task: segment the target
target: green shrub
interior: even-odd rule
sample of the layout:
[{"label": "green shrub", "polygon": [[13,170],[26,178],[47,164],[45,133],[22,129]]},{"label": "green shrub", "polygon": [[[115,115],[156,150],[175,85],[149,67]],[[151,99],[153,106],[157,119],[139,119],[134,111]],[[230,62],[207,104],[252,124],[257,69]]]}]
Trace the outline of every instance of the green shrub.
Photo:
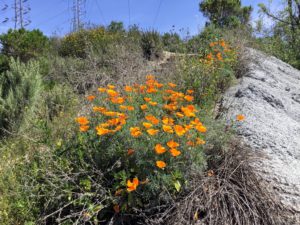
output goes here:
[{"label": "green shrub", "polygon": [[214,41],[219,40],[223,37],[222,34],[224,33],[222,29],[218,28],[217,28],[213,25],[209,25],[211,26],[205,27],[205,28],[200,34],[195,36],[188,40],[186,44],[187,52],[189,53],[193,53],[202,54],[206,52],[207,52],[209,44],[210,43]]},{"label": "green shrub", "polygon": [[[135,209],[144,209],[154,207],[164,203],[172,202],[174,197],[179,195],[186,188],[190,176],[194,173],[198,173],[205,168],[205,160],[203,150],[204,139],[206,129],[198,118],[197,106],[192,105],[193,98],[191,89],[187,94],[177,92],[174,83],[163,86],[150,76],[145,85],[131,87],[127,86],[124,91],[118,93],[111,84],[106,88],[99,88],[100,94],[96,96],[88,96],[87,102],[94,102],[86,106],[91,106],[94,113],[87,113],[92,110],[86,107],[83,113],[90,116],[77,118],[80,131],[72,138],[58,142],[52,159],[45,159],[49,162],[46,169],[39,166],[39,180],[47,180],[53,186],[43,182],[36,184],[43,186],[40,193],[41,198],[34,199],[34,202],[47,202],[44,215],[52,214],[47,218],[46,222],[60,221],[72,224],[75,220],[95,223],[99,221],[109,221],[114,212],[127,213],[135,213]],[[139,184],[130,185],[134,178],[139,179]],[[43,153],[43,158],[48,157]],[[124,92],[124,97],[120,94]]]},{"label": "green shrub", "polygon": [[161,37],[159,33],[155,31],[147,31],[142,34],[141,42],[141,46],[143,51],[144,57],[149,60],[153,60],[158,58],[162,55],[163,49],[163,47]]},{"label": "green shrub", "polygon": [[235,75],[235,66],[237,62],[237,56],[235,50],[230,48],[228,44],[222,39],[209,43],[207,47],[206,45],[207,50],[203,53],[196,57],[187,57],[183,59],[181,67],[182,80],[182,87],[186,89],[187,88],[192,88],[196,93],[196,102],[200,104],[204,109],[209,110],[213,106],[220,96],[230,85],[234,79]]},{"label": "green shrub", "polygon": [[47,50],[48,44],[48,37],[44,36],[42,32],[38,30],[34,30],[30,31],[24,29],[14,30],[11,29],[5,34],[0,35],[0,42],[2,46],[1,53],[8,57],[12,57],[16,59],[19,58],[22,62],[26,62],[31,59],[41,55]]},{"label": "green shrub", "polygon": [[89,52],[93,50],[99,51],[99,54],[105,54],[107,46],[113,43],[117,43],[122,38],[122,33],[115,31],[107,32],[104,27],[99,27],[94,29],[86,30],[81,30],[77,32],[69,34],[62,39],[61,44],[59,50],[59,54],[62,56],[70,56],[82,58],[86,58]]},{"label": "green shrub", "polygon": [[162,37],[162,41],[164,48],[166,51],[175,52],[180,52],[180,53],[184,52],[184,44],[180,37],[177,33],[165,33]]},{"label": "green shrub", "polygon": [[26,64],[22,63],[18,60],[11,59],[9,66],[10,66],[10,70],[5,72],[1,74],[0,81],[0,122],[1,132],[3,135],[3,129],[10,131],[17,131],[22,124],[25,114],[28,115],[32,113],[39,99],[41,91],[42,85],[42,80],[41,75],[39,71],[39,63],[31,61]]}]

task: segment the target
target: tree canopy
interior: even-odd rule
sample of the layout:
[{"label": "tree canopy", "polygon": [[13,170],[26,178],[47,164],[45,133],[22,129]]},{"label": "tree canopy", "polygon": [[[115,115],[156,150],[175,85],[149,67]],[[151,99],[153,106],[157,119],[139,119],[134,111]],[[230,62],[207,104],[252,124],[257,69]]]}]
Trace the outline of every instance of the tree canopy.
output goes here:
[{"label": "tree canopy", "polygon": [[240,0],[202,0],[199,5],[200,7],[200,11],[210,20],[209,24],[214,24],[220,27],[235,27],[241,25],[247,25],[249,22],[251,13],[253,9],[251,6],[247,6],[243,7]]}]

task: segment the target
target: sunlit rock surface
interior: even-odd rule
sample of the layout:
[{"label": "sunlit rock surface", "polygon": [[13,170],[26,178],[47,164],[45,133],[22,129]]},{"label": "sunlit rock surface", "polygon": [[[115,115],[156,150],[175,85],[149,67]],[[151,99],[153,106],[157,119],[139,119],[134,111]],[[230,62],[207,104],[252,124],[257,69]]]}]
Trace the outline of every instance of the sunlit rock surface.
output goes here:
[{"label": "sunlit rock surface", "polygon": [[220,105],[220,109],[221,115],[229,121],[235,121],[236,115],[240,114],[244,114],[246,118],[244,122],[233,122],[239,136],[258,153],[262,153],[263,157],[258,157],[254,166],[258,173],[262,174],[269,184],[272,191],[279,198],[283,205],[291,209],[295,212],[295,216],[299,218],[300,212],[300,72],[289,65],[279,60],[274,57],[270,57],[256,50],[251,49],[247,49],[244,55],[246,64],[243,76],[239,79],[238,84],[229,89],[225,95]]}]

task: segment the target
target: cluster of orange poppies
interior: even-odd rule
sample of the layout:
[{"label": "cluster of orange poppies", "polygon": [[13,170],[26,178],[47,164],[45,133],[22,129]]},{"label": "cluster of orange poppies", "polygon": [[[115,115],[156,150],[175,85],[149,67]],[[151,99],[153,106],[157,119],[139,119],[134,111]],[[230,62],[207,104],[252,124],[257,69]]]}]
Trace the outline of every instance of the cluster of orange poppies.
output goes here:
[{"label": "cluster of orange poppies", "polygon": [[[153,149],[156,156],[153,162],[156,167],[163,169],[167,167],[168,160],[165,154],[168,153],[172,157],[179,157],[185,149],[205,144],[205,142],[201,137],[207,130],[198,117],[198,111],[192,103],[194,99],[193,94],[194,90],[187,90],[185,93],[176,91],[177,85],[173,83],[162,84],[157,81],[153,75],[148,75],[145,84],[141,85],[125,86],[123,93],[116,91],[116,87],[112,85],[98,88],[100,95],[102,106],[98,106],[96,101],[98,97],[94,95],[87,96],[87,100],[93,103],[93,111],[99,115],[99,120],[103,121],[95,126],[96,134],[100,136],[108,135],[112,135],[120,131],[126,132],[136,141],[144,141],[146,136],[153,144]],[[95,133],[89,127],[90,121],[85,117],[78,117],[76,120],[79,125],[80,132],[85,132]],[[135,191],[139,184],[139,180],[136,176],[133,180],[127,180],[127,192]],[[127,156],[135,155],[136,149],[127,150]],[[137,115],[144,115],[132,126],[132,121],[137,121]]]},{"label": "cluster of orange poppies", "polygon": [[212,62],[217,60],[218,61],[223,61],[224,57],[225,54],[231,52],[231,50],[225,41],[222,38],[222,40],[214,42],[211,42],[209,45],[212,51],[206,56],[205,63],[212,63]]}]

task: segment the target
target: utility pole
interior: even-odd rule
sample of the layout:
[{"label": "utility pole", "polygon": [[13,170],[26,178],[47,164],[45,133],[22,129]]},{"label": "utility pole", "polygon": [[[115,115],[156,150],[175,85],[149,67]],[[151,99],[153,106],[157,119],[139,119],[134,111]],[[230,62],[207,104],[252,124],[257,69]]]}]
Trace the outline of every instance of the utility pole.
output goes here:
[{"label": "utility pole", "polygon": [[13,19],[14,23],[14,29],[21,28],[23,28],[29,25],[31,22],[27,17],[27,16],[31,9],[29,6],[28,1],[30,0],[14,0],[14,3],[12,7],[14,10],[14,14],[15,14]]},{"label": "utility pole", "polygon": [[83,20],[85,16],[86,12],[85,10],[86,0],[73,0],[73,8],[72,6],[73,13],[73,17],[72,22],[73,32],[79,31],[79,30],[83,28],[84,23]]}]

